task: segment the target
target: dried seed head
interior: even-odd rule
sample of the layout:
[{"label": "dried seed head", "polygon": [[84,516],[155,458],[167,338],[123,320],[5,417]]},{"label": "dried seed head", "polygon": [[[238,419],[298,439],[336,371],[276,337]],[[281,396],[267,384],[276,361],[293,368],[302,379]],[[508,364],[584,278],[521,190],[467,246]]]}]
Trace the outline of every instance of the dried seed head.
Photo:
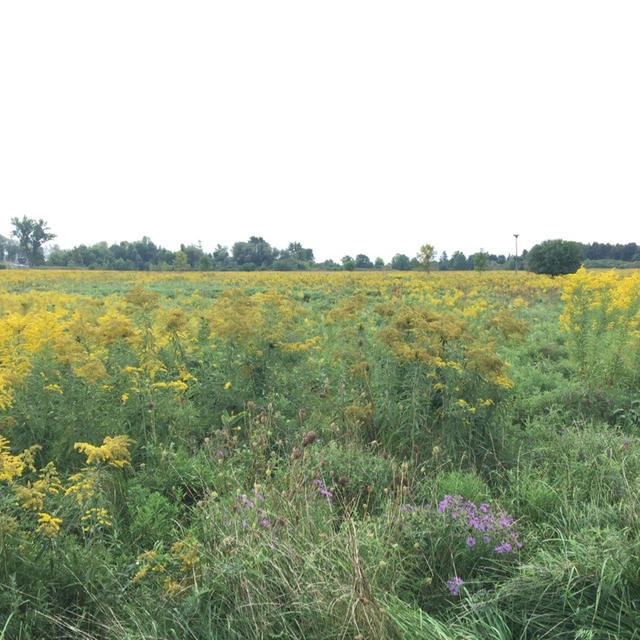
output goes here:
[{"label": "dried seed head", "polygon": [[317,437],[315,431],[309,431],[304,437],[302,442],[302,446],[305,447],[311,444],[316,441]]}]

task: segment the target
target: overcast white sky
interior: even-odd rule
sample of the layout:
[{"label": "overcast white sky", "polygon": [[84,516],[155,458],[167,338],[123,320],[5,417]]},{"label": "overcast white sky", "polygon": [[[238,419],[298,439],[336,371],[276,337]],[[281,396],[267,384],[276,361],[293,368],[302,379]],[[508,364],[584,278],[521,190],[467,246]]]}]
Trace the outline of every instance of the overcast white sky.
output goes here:
[{"label": "overcast white sky", "polygon": [[242,1],[0,0],[0,234],[9,235],[13,215],[46,219],[61,246],[140,239],[143,235],[168,248],[200,241],[207,250],[259,234],[279,249],[293,239],[313,248],[319,260],[363,253],[388,260],[398,251],[412,256],[427,241],[440,251],[508,253],[514,250],[513,233],[520,233],[519,249],[549,238],[612,242],[640,241],[640,3],[636,1],[405,0]]}]

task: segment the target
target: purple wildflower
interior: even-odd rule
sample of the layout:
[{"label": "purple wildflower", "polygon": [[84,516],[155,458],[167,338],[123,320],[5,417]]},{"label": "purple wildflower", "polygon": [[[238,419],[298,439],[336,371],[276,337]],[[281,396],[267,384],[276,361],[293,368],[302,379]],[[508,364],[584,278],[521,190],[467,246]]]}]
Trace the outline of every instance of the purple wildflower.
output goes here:
[{"label": "purple wildflower", "polygon": [[[447,494],[438,504],[438,512],[456,522],[455,531],[460,531],[460,527],[468,526],[468,530],[464,534],[467,546],[474,546],[476,542],[476,532],[483,534],[481,538],[483,542],[488,543],[493,539],[494,549],[497,553],[503,553],[513,551],[513,545],[518,548],[522,546],[517,540],[517,532],[514,527],[515,523],[513,518],[502,511],[493,511],[489,503],[481,503],[477,505],[471,501],[465,500],[460,496],[452,496]],[[454,536],[454,527],[450,533]]]},{"label": "purple wildflower", "polygon": [[446,585],[451,595],[455,596],[459,595],[460,586],[464,585],[464,581],[458,576],[454,576],[454,577],[446,582]]},{"label": "purple wildflower", "polygon": [[250,500],[249,500],[245,494],[240,494],[239,498],[243,504],[245,506],[251,509],[252,508],[254,507],[254,503]]},{"label": "purple wildflower", "polygon": [[453,500],[453,498],[448,494],[446,494],[443,499],[439,502],[438,507],[438,511],[439,513],[443,513],[444,511],[449,505]]},{"label": "purple wildflower", "polygon": [[318,491],[322,496],[326,497],[329,502],[333,496],[333,493],[327,489],[321,479],[315,477],[314,481],[313,481]]}]

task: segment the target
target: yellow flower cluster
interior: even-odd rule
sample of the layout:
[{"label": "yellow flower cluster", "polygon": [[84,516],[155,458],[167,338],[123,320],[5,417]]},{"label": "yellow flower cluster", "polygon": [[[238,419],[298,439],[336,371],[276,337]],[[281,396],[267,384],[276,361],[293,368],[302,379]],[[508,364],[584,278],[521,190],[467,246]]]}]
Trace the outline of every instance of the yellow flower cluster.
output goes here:
[{"label": "yellow flower cluster", "polygon": [[35,470],[33,463],[33,457],[39,446],[35,445],[15,455],[10,453],[10,441],[0,434],[0,480],[11,482],[16,478],[21,476],[25,468]]},{"label": "yellow flower cluster", "polygon": [[[101,446],[94,446],[87,443],[76,443],[76,449],[87,455],[87,466],[63,482],[53,462],[48,463],[37,471],[34,465],[34,454],[40,447],[35,445],[15,454],[10,453],[10,441],[5,437],[0,435],[0,480],[8,484],[13,499],[6,503],[8,510],[0,515],[0,534],[8,534],[18,528],[18,519],[10,511],[22,513],[27,517],[21,518],[21,525],[25,531],[32,531],[46,538],[55,538],[59,532],[62,519],[52,514],[60,510],[61,500],[52,496],[73,496],[78,505],[84,510],[78,521],[84,533],[99,527],[111,526],[111,519],[106,508],[95,502],[104,472],[100,465],[104,463],[118,469],[129,464],[131,439],[126,436],[120,435],[105,438]],[[37,513],[35,529],[29,529],[33,523],[30,512]],[[93,499],[93,505],[88,507],[87,502]]]},{"label": "yellow flower cluster", "polygon": [[58,534],[62,520],[45,512],[38,513],[38,526],[37,531],[42,535],[48,538],[53,538]]},{"label": "yellow flower cluster", "polygon": [[[380,338],[403,360],[418,359],[437,367],[442,349],[438,342],[457,339],[462,331],[473,331],[491,317],[491,326],[507,337],[523,333],[522,323],[505,306],[515,310],[532,298],[557,295],[562,280],[522,273],[516,278],[507,272],[472,273],[412,273],[387,272],[349,273],[139,273],[7,270],[0,285],[0,410],[11,406],[13,390],[24,382],[36,355],[47,351],[59,367],[56,377],[44,381],[43,388],[52,394],[64,395],[66,376],[71,373],[90,385],[112,388],[119,377],[131,370],[131,387],[119,390],[118,397],[124,405],[133,393],[142,393],[151,388],[182,394],[189,390],[190,379],[167,374],[170,369],[183,369],[189,359],[203,360],[202,354],[228,345],[236,352],[241,370],[246,372],[278,354],[292,358],[312,357],[330,349],[338,332],[345,336],[367,318],[373,306],[381,317],[392,311],[392,322],[378,326]],[[120,369],[118,361],[111,358],[112,351],[123,346],[137,360]],[[625,306],[624,298],[616,298],[613,304]],[[495,380],[507,379],[500,373]]]},{"label": "yellow flower cluster", "polygon": [[130,457],[129,446],[134,443],[128,436],[122,435],[118,435],[113,437],[108,436],[104,438],[102,445],[98,446],[83,442],[78,442],[74,444],[74,449],[86,455],[86,461],[87,465],[104,462],[112,466],[120,468],[126,466],[130,466]]},{"label": "yellow flower cluster", "polygon": [[609,386],[614,380],[619,384],[635,384],[640,373],[640,274],[633,272],[622,274],[614,271],[600,272],[590,272],[582,268],[575,274],[565,279],[562,297],[564,305],[560,318],[561,325],[568,335],[567,342],[570,354],[587,384]]}]

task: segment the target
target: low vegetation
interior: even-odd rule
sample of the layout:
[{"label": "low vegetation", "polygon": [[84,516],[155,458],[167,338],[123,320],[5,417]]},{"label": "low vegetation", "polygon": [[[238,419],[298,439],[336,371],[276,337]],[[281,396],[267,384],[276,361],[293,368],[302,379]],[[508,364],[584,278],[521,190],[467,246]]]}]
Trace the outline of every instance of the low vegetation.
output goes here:
[{"label": "low vegetation", "polygon": [[6,270],[0,296],[0,638],[257,638],[360,639],[640,638],[640,394],[640,275],[585,272],[555,278],[527,273],[354,272],[175,274]]}]

